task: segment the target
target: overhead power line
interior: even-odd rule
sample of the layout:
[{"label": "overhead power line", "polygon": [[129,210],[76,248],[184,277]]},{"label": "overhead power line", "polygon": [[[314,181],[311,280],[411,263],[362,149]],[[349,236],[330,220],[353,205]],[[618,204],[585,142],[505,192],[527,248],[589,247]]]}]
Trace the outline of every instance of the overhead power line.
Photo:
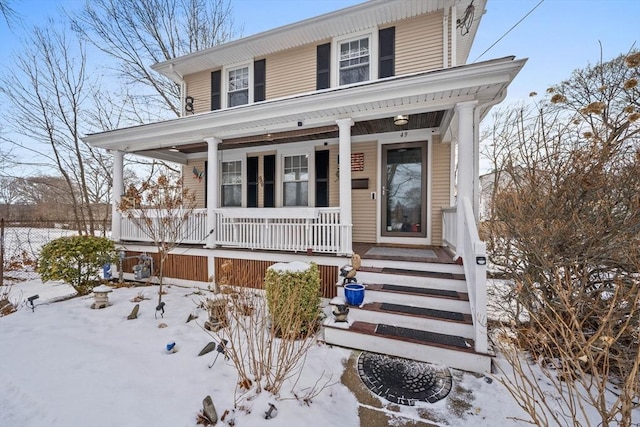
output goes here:
[{"label": "overhead power line", "polygon": [[480,55],[473,61],[474,63],[484,55],[498,43],[505,37],[522,22],[541,5],[544,1],[545,0],[540,0],[535,6],[516,23],[488,48]]}]

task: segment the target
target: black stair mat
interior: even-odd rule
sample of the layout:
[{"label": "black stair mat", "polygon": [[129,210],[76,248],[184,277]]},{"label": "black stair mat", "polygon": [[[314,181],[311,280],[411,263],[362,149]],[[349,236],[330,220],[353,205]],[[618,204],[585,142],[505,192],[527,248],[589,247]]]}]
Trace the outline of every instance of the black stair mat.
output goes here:
[{"label": "black stair mat", "polygon": [[383,324],[378,324],[375,331],[376,334],[384,335],[388,335],[420,341],[427,343],[435,343],[443,345],[452,346],[464,349],[469,349],[470,347],[464,338],[458,336],[454,336],[432,332],[412,329]]},{"label": "black stair mat", "polygon": [[406,286],[390,284],[383,284],[382,289],[384,290],[400,292],[415,293],[426,295],[440,296],[454,298],[459,298],[459,294],[455,291],[448,290],[434,289]]},{"label": "black stair mat", "polygon": [[464,280],[464,274],[457,274],[445,272],[420,271],[416,270],[410,270],[395,268],[387,267],[382,268],[382,273],[394,274],[415,276],[448,279]]},{"label": "black stair mat", "polygon": [[397,304],[387,303],[381,303],[381,310],[398,312],[417,315],[420,316],[425,316],[449,320],[460,321],[464,321],[464,317],[462,313],[433,309],[419,307],[415,307]]}]

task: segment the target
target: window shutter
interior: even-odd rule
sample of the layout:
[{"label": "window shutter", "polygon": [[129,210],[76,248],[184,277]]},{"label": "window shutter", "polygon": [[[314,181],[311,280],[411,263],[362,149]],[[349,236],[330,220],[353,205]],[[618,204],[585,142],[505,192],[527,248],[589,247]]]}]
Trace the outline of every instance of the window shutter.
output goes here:
[{"label": "window shutter", "polygon": [[393,76],[395,75],[394,62],[395,64],[395,27],[391,27],[385,29],[379,30],[379,78],[383,78]]},{"label": "window shutter", "polygon": [[254,102],[265,101],[266,63],[266,59],[254,61]]},{"label": "window shutter", "polygon": [[221,108],[221,70],[211,72],[211,110],[217,110]]},{"label": "window shutter", "polygon": [[330,58],[331,46],[330,42],[325,44],[317,46],[317,90],[329,88],[330,86]]}]

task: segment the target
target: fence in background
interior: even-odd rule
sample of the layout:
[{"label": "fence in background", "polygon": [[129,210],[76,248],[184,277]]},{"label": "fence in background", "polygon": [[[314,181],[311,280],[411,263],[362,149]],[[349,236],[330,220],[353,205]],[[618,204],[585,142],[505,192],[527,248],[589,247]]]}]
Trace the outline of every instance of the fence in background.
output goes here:
[{"label": "fence in background", "polygon": [[[21,270],[32,270],[36,268],[41,248],[47,243],[59,237],[77,235],[79,234],[74,222],[66,219],[57,221],[17,221],[0,219],[0,257],[2,261],[2,268],[0,274],[0,286],[4,285],[5,272]],[[110,230],[98,230],[96,235],[108,235]]]}]

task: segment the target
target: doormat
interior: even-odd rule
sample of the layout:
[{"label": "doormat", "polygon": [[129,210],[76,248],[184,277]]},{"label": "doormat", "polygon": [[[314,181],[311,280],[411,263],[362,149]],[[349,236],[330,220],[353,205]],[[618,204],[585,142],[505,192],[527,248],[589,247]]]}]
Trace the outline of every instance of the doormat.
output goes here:
[{"label": "doormat", "polygon": [[430,403],[434,403],[446,397],[452,388],[452,377],[448,368],[427,363],[369,352],[362,352],[359,357],[357,367],[359,375],[364,384],[375,394],[393,403],[410,406],[414,406],[416,401],[422,401]]},{"label": "doormat", "polygon": [[433,250],[429,249],[395,248],[397,247],[373,247],[366,252],[365,256],[382,256],[397,257],[420,258],[437,258],[437,256]]}]

